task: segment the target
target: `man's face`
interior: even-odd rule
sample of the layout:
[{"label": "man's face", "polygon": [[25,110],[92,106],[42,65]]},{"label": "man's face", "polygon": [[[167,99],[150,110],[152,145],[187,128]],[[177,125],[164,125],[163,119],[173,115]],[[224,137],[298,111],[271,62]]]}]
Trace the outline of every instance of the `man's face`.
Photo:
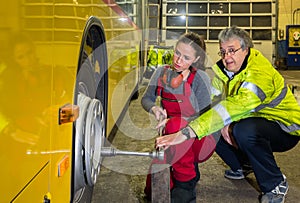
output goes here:
[{"label": "man's face", "polygon": [[248,54],[248,49],[242,50],[241,48],[240,41],[237,39],[231,39],[231,40],[221,43],[220,44],[220,51],[223,63],[227,70],[235,73],[239,71],[247,54]]}]

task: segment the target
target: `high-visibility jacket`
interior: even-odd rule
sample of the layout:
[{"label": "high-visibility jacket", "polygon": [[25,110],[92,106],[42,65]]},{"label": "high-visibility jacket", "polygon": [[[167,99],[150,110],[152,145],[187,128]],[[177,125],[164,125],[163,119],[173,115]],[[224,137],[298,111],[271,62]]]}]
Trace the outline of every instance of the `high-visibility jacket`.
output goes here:
[{"label": "high-visibility jacket", "polygon": [[212,80],[212,95],[220,97],[220,100],[209,110],[193,121],[189,123],[189,125],[197,135],[199,139],[221,129],[225,126],[235,121],[249,117],[263,117],[269,120],[277,122],[283,130],[293,135],[300,136],[300,107],[291,91],[286,85],[283,77],[261,53],[257,49],[250,48],[249,53],[246,57],[240,70],[230,79],[227,75],[222,60],[218,61],[212,68],[215,74],[214,78]]}]

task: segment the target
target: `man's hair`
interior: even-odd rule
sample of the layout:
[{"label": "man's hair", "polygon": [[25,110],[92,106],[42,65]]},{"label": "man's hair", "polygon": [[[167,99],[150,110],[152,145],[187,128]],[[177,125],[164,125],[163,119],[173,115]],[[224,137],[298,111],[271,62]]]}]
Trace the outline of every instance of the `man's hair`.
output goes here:
[{"label": "man's hair", "polygon": [[243,50],[244,50],[247,48],[251,48],[253,47],[253,43],[248,32],[236,26],[233,26],[222,30],[219,34],[218,37],[219,43],[222,43],[232,39],[236,39],[240,41],[240,44]]}]

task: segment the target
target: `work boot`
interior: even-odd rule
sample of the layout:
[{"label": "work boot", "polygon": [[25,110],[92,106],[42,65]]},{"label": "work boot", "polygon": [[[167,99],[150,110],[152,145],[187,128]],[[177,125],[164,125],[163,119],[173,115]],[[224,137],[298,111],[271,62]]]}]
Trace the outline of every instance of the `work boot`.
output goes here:
[{"label": "work boot", "polygon": [[196,201],[196,190],[195,188],[191,190],[184,189],[179,187],[176,187],[172,189],[171,194],[171,203],[195,203]]},{"label": "work boot", "polygon": [[171,191],[171,203],[196,203],[196,185],[200,178],[200,173],[198,169],[198,164],[195,163],[196,169],[196,177],[195,177],[189,181],[183,182],[179,181],[174,179],[174,187]]}]

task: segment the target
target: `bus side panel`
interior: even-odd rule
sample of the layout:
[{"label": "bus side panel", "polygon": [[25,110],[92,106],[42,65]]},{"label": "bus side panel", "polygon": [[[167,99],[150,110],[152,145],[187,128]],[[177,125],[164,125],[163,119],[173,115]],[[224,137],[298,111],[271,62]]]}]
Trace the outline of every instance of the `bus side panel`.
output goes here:
[{"label": "bus side panel", "polygon": [[30,183],[22,192],[13,202],[28,202],[29,199],[31,203],[32,202],[43,202],[46,193],[44,192],[48,190],[48,187],[46,183],[48,182],[49,170],[49,165],[47,165]]}]

